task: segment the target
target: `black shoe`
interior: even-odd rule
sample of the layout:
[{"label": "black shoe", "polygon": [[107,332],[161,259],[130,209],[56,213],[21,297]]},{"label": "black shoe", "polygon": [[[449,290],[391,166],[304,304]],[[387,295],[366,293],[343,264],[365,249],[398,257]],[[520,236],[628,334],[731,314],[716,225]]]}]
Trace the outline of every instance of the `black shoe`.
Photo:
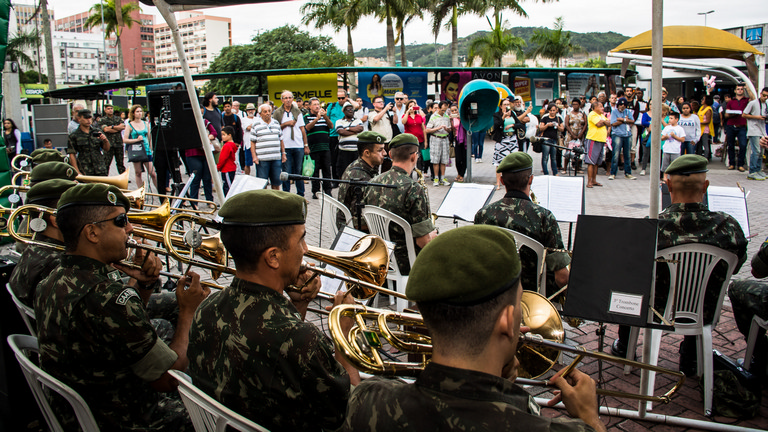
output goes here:
[{"label": "black shoe", "polygon": [[314,192],[312,194],[312,199],[318,199],[317,194],[318,193]]},{"label": "black shoe", "polygon": [[631,168],[633,171],[637,170],[637,166],[636,166],[635,162],[632,162],[631,164]]},{"label": "black shoe", "polygon": [[626,358],[627,350],[626,344],[622,343],[617,337],[617,340],[616,338],[611,346],[611,353],[612,355],[617,357]]}]

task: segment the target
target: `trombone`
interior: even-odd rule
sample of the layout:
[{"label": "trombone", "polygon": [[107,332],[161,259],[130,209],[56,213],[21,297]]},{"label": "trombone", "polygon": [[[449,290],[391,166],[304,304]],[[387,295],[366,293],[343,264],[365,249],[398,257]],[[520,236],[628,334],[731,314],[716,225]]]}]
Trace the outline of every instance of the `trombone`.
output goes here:
[{"label": "trombone", "polygon": [[22,171],[30,165],[32,157],[28,155],[24,154],[17,154],[11,161],[11,168],[15,171]]},{"label": "trombone", "polygon": [[181,197],[170,195],[166,195],[151,193],[146,193],[144,185],[141,188],[129,191],[123,190],[124,195],[129,199],[132,208],[143,209],[144,207],[151,208],[158,208],[163,206],[165,204],[150,204],[146,203],[146,196],[162,198],[164,202],[178,200],[195,202],[203,204],[213,204],[215,208],[206,210],[193,209],[189,209],[178,207],[170,207],[170,211],[175,212],[183,212],[213,215],[216,211],[215,202],[195,198]]},{"label": "trombone", "polygon": [[[382,375],[415,376],[429,363],[432,350],[431,337],[417,332],[412,328],[426,328],[421,315],[369,308],[363,305],[344,304],[333,308],[329,317],[329,326],[333,340],[340,353],[357,368],[364,372]],[[622,397],[646,401],[668,403],[685,380],[684,374],[657,366],[617,357],[599,352],[590,352],[564,344],[564,333],[559,313],[545,297],[533,291],[523,291],[521,303],[522,325],[529,326],[531,331],[521,335],[517,354],[520,365],[516,383],[526,385],[550,386],[547,381],[534,379],[549,371],[556,362],[561,352],[578,354],[573,362],[567,366],[563,377],[585,357],[591,357],[673,376],[677,380],[672,388],[660,396],[644,395],[601,389],[596,390],[598,394],[616,397]],[[378,351],[384,347],[384,341],[400,351],[421,355],[421,361],[399,362],[382,359]],[[341,322],[341,318],[351,318],[357,323],[345,336]]]}]

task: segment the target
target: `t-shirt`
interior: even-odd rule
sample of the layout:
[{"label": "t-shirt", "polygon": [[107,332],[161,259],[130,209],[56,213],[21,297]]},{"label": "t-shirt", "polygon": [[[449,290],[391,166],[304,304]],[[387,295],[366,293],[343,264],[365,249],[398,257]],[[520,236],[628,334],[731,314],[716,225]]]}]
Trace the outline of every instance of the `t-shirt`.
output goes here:
[{"label": "t-shirt", "polygon": [[[630,127],[631,122],[626,121],[616,126],[612,126],[611,134],[620,137],[628,137],[632,135]],[[625,109],[623,112],[617,109],[613,109],[611,112],[610,121],[612,125],[617,122],[619,118],[624,118],[628,117],[631,119],[633,118],[631,113],[629,109]]]},{"label": "t-shirt", "polygon": [[[764,117],[768,115],[768,103],[763,103],[758,99],[754,99],[747,104],[744,114]],[[746,119],[747,127],[747,136],[765,136],[765,120]]]},{"label": "t-shirt", "polygon": [[589,122],[588,130],[586,135],[586,139],[598,142],[606,142],[607,138],[607,130],[606,126],[598,127],[595,125],[606,118],[602,115],[601,115],[594,111],[592,111],[588,116],[588,124]]},{"label": "t-shirt", "polygon": [[[303,136],[300,128],[306,125],[305,124],[303,116],[299,116],[295,119],[289,109],[289,111],[284,112],[281,124],[291,120],[297,120],[293,127],[286,127],[282,129],[284,146],[286,148],[304,148]],[[291,129],[293,129],[293,134],[291,133]],[[294,138],[290,138],[292,134]]]},{"label": "t-shirt", "polygon": [[221,129],[223,121],[221,112],[216,108],[212,110],[205,108],[203,111],[203,118],[209,121],[213,126],[216,131],[216,138],[220,140],[221,138]]},{"label": "t-shirt", "polygon": [[[726,111],[730,110],[733,111],[739,111],[743,112],[746,108],[749,101],[745,96],[740,99],[733,98],[729,101],[726,106]],[[732,116],[726,119],[726,125],[737,126],[746,126],[746,119],[740,114],[735,116]]]},{"label": "t-shirt", "polygon": [[391,111],[386,112],[377,123],[373,118],[380,113],[373,111],[369,113],[369,120],[370,130],[385,136],[387,143],[393,138],[392,123],[392,117],[393,115]]},{"label": "t-shirt", "polygon": [[[714,124],[713,122],[714,118],[713,114],[713,110],[711,106],[703,106],[698,110],[698,115],[701,127],[701,133],[702,135],[706,133],[710,135],[714,135]],[[708,111],[710,114],[710,119],[709,123],[704,123],[704,119]]]},{"label": "t-shirt", "polygon": [[[345,117],[343,113],[342,106],[338,102],[334,102],[329,104],[326,110],[328,116],[333,124],[335,125],[338,120]],[[335,128],[330,130],[330,137],[338,137],[338,134]]]},{"label": "t-shirt", "polygon": [[236,171],[236,167],[235,160],[237,152],[238,146],[232,141],[227,141],[222,147],[217,164],[217,171],[224,173]]},{"label": "t-shirt", "polygon": [[251,118],[247,117],[247,116],[241,119],[242,123],[243,133],[244,134],[243,141],[244,149],[250,149],[251,143],[251,131],[248,131],[246,127],[251,126],[256,122],[256,117]]},{"label": "t-shirt", "polygon": [[553,125],[542,131],[541,135],[546,138],[551,139],[552,143],[556,145],[558,140],[557,139],[558,131],[557,126],[562,122],[557,116],[553,118],[548,115],[543,115],[539,123],[540,125],[545,124],[552,123]]},{"label": "t-shirt", "polygon": [[[329,143],[329,135],[330,129],[324,117],[320,117],[311,129],[307,128],[307,138],[311,153],[330,150]],[[310,124],[317,116],[310,112],[304,115],[304,121],[305,125]]]},{"label": "t-shirt", "polygon": [[369,110],[368,108],[363,106],[354,112],[354,117],[361,120],[363,127],[363,131],[368,131],[369,129],[369,119],[368,119],[364,122],[362,122],[362,117],[370,115],[369,114]]},{"label": "t-shirt", "polygon": [[280,142],[283,140],[282,132],[280,125],[276,120],[270,118],[270,123],[266,123],[261,117],[258,117],[252,128],[251,140],[255,145],[255,152],[260,161],[266,161],[281,160],[282,155]]},{"label": "t-shirt", "polygon": [[677,137],[681,138],[685,138],[685,131],[681,126],[677,125],[678,126],[667,125],[662,131],[662,136],[667,136],[668,138],[664,141],[663,148],[664,153],[680,154],[681,142],[669,136],[673,131]]},{"label": "t-shirt", "polygon": [[701,135],[701,128],[700,121],[698,116],[693,114],[686,118],[681,115],[678,121],[678,126],[680,126],[685,130],[686,141],[697,142]]},{"label": "t-shirt", "polygon": [[357,134],[347,136],[343,136],[340,134],[338,134],[338,130],[342,129],[355,127],[358,126],[362,126],[362,123],[360,119],[347,120],[344,118],[336,121],[335,128],[339,137],[339,144],[338,149],[344,151],[357,151]]},{"label": "t-shirt", "polygon": [[423,143],[425,139],[424,132],[424,125],[426,122],[425,117],[416,113],[412,119],[411,116],[407,115],[400,120],[405,124],[405,133],[409,133],[415,136],[420,143]]}]

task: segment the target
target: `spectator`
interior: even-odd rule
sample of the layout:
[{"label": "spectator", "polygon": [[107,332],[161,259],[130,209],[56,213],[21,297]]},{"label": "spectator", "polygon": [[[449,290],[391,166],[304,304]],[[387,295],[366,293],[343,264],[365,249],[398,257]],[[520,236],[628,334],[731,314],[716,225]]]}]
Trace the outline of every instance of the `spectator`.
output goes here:
[{"label": "spectator", "polygon": [[231,126],[224,126],[222,129],[222,149],[217,164],[217,169],[221,175],[223,192],[226,197],[235,178],[236,170],[235,160],[238,148],[237,144],[232,140],[235,132]]},{"label": "spectator", "polygon": [[409,133],[417,137],[419,141],[419,146],[420,150],[419,154],[419,163],[418,167],[422,172],[426,173],[428,163],[425,163],[421,153],[421,149],[428,148],[425,144],[426,128],[425,126],[427,121],[424,113],[420,108],[415,100],[408,101],[408,106],[406,112],[401,120],[404,125],[405,133]]},{"label": "spectator", "polygon": [[[407,109],[407,96],[402,92],[396,92],[394,97],[395,101],[394,112],[397,117],[401,119],[404,116]],[[397,124],[397,125],[401,133],[405,132],[404,131],[404,124],[401,122]]]},{"label": "spectator", "polygon": [[713,99],[712,107],[713,113],[713,117],[714,133],[711,133],[713,140],[715,144],[721,144],[720,133],[723,115],[722,112],[722,108],[720,102],[720,95],[715,95],[711,98]]},{"label": "spectator", "polygon": [[[586,125],[587,119],[585,114],[581,110],[581,102],[578,98],[574,98],[572,102],[572,108],[567,115],[564,123],[564,127],[566,131],[566,145],[570,150],[576,147],[583,148],[583,140],[586,133]],[[572,160],[576,174],[583,174],[580,157],[573,157]]]},{"label": "spectator", "polygon": [[135,180],[138,189],[144,186],[144,180],[142,176],[142,165],[148,174],[157,190],[158,187],[157,178],[152,162],[153,158],[152,144],[149,123],[143,120],[143,108],[139,105],[133,105],[129,112],[129,118],[128,127],[124,131],[124,136],[123,140],[126,144],[131,145],[139,144],[143,145],[147,158],[145,161],[137,161],[133,162]]},{"label": "spectator", "polygon": [[44,138],[43,147],[46,149],[53,149],[53,144],[51,139],[47,138],[45,140]]},{"label": "spectator", "polygon": [[[242,121],[239,115],[233,110],[233,104],[229,101],[224,101],[223,106],[224,111],[222,114],[222,126],[229,126],[233,128],[234,133],[232,137],[233,142],[239,146],[242,145],[244,131],[243,133]],[[222,138],[222,145],[223,143],[223,136]]]},{"label": "spectator", "polygon": [[685,140],[685,131],[682,127],[678,125],[679,115],[678,113],[671,111],[669,114],[669,123],[662,131],[662,135],[661,139],[664,141],[662,150],[663,154],[661,169],[662,176],[670,164],[681,155],[681,145]]},{"label": "spectator", "polygon": [[455,181],[460,183],[464,181],[464,176],[466,172],[467,164],[466,132],[461,123],[458,109],[458,105],[455,103],[450,106],[450,116],[453,128],[455,142],[454,146],[455,150],[457,175]]},{"label": "spectator", "polygon": [[250,175],[251,169],[253,162],[252,155],[250,150],[251,146],[251,131],[256,119],[255,115],[256,109],[254,103],[247,103],[245,111],[246,116],[242,120],[242,124],[244,132],[243,145],[241,151],[242,156],[240,159],[241,167],[246,175]]},{"label": "spectator", "polygon": [[[640,137],[641,146],[643,147],[640,176],[645,176],[651,153],[651,121],[652,117],[650,100],[647,106],[647,111],[643,113],[641,121],[645,132]],[[663,104],[662,108],[666,106]]]},{"label": "spectator", "polygon": [[[327,114],[326,110],[321,107],[319,99],[315,98],[310,98],[309,113],[305,114],[304,119],[308,142],[310,149],[310,157],[315,161],[315,170],[313,174],[314,177],[332,178],[331,167],[331,154],[329,144],[330,138],[329,134],[331,121]],[[320,181],[312,180],[312,198],[317,200],[317,194],[320,190]],[[326,194],[331,195],[332,189],[332,183],[327,181],[323,183],[323,190]]]},{"label": "spectator", "polygon": [[240,110],[240,106],[241,106],[240,102],[235,100],[236,101],[232,101],[232,113],[233,113],[242,119],[246,116],[245,112]]},{"label": "spectator", "polygon": [[72,110],[72,118],[69,123],[67,130],[68,134],[72,134],[76,130],[77,130],[80,125],[78,118],[79,111],[84,110],[85,106],[79,103],[73,105]]},{"label": "spectator", "polygon": [[213,126],[216,133],[215,137],[219,140],[221,139],[220,132],[222,125],[222,112],[217,108],[219,101],[217,95],[213,92],[209,92],[204,95],[203,104],[204,108],[203,115],[204,119],[208,120]]},{"label": "spectator", "polygon": [[[521,96],[515,96],[512,106],[513,111],[518,120],[524,124],[526,124],[531,121],[528,115],[529,115],[533,108],[532,103],[528,106],[527,110],[524,106],[524,102]],[[529,138],[527,138],[518,141],[518,144],[520,151],[527,152],[530,142]],[[482,154],[482,148],[480,152]]]},{"label": "spectator", "polygon": [[400,123],[399,118],[391,111],[394,105],[394,104],[390,102],[385,105],[383,96],[375,96],[372,101],[374,108],[374,114],[369,116],[369,120],[370,130],[378,133],[384,136],[389,143],[393,136],[393,125]]},{"label": "spectator", "polygon": [[[558,144],[557,134],[564,129],[563,121],[557,116],[559,111],[556,105],[552,103],[546,106],[547,114],[541,117],[539,125],[539,130],[541,133],[541,137],[546,139],[542,145],[542,149],[541,164],[544,175],[548,175],[547,164],[547,159],[549,158],[554,177],[558,175],[556,160],[556,154],[554,145]],[[501,177],[497,174],[497,189],[499,188],[498,183]],[[548,145],[549,142],[553,145]]]},{"label": "spectator", "polygon": [[[278,122],[282,130],[284,149],[286,157],[281,169],[289,174],[300,175],[302,171],[303,158],[305,154],[309,156],[310,150],[308,144],[303,115],[294,100],[293,92],[286,90],[281,93],[282,105],[273,113],[272,118]],[[296,189],[296,193],[303,197],[305,191],[304,182],[300,180],[295,182]],[[287,180],[282,183],[283,191],[290,192],[291,180]]]},{"label": "spectator", "polygon": [[711,162],[711,148],[712,138],[715,133],[714,122],[713,100],[711,96],[706,95],[701,98],[701,106],[697,113],[701,127],[701,137],[697,149],[697,154],[703,155]]},{"label": "spectator", "polygon": [[642,123],[642,115],[647,111],[648,107],[647,103],[643,99],[643,90],[638,88],[634,90],[632,94],[633,100],[627,105],[632,111],[634,122],[632,130],[631,165],[632,170],[636,170],[636,159],[638,163],[642,158],[644,150],[644,146],[639,143],[644,130]]},{"label": "spectator", "polygon": [[268,104],[262,104],[259,108],[259,115],[251,130],[251,151],[253,160],[256,166],[256,175],[260,178],[269,179],[272,189],[276,190],[280,189],[280,176],[282,163],[286,161],[286,156],[280,123],[272,117],[272,107]]},{"label": "spectator", "polygon": [[363,131],[369,131],[369,124],[368,120],[369,114],[369,109],[364,106],[362,98],[358,96],[355,101],[357,105],[354,115],[355,118],[361,120],[363,127]]},{"label": "spectator", "polygon": [[[726,122],[726,142],[729,162],[728,169],[732,170],[738,167],[738,170],[742,172],[746,171],[745,166],[747,129],[746,124],[746,119],[742,115],[747,106],[749,99],[744,94],[746,85],[743,83],[739,83],[736,88],[734,98],[727,102],[725,114]],[[737,138],[738,138],[739,148],[738,160],[736,159],[735,148]]]},{"label": "spectator", "polygon": [[342,110],[343,110],[344,118],[337,120],[335,124],[336,131],[339,136],[338,154],[336,168],[337,173],[343,173],[348,165],[357,159],[357,134],[363,131],[362,122],[354,117],[354,104],[348,101],[344,103]]},{"label": "spectator", "polygon": [[443,178],[445,174],[445,166],[450,157],[450,152],[448,136],[452,133],[451,124],[451,120],[447,112],[449,102],[445,101],[440,101],[438,111],[433,113],[426,127],[425,132],[432,134],[431,141],[426,146],[429,150],[431,163],[437,176],[433,178],[433,186],[450,185],[446,178]]},{"label": "spectator", "polygon": [[591,188],[595,186],[604,186],[598,183],[596,179],[598,167],[603,161],[602,153],[607,137],[607,126],[610,125],[610,120],[605,117],[604,112],[603,103],[595,102],[592,106],[593,110],[588,114],[588,128],[584,145],[585,149],[585,161],[588,166],[588,179],[587,188]]},{"label": "spectator", "polygon": [[611,134],[613,149],[613,155],[609,180],[614,180],[617,173],[619,159],[623,151],[625,179],[633,180],[637,179],[631,173],[630,143],[631,135],[630,126],[634,120],[629,109],[626,106],[626,99],[622,98],[618,100],[616,109],[612,110],[610,119],[612,127]]},{"label": "spectator", "polygon": [[683,143],[681,150],[681,154],[694,154],[701,134],[701,124],[698,116],[693,114],[693,110],[691,104],[687,102],[684,102],[680,105],[681,113],[678,123],[679,126],[683,127],[686,135],[686,139]]},{"label": "spectator", "polygon": [[[205,199],[209,201],[213,201],[212,184],[211,174],[203,148],[185,149],[185,157],[188,174],[196,174],[189,187],[188,192],[189,197],[195,199],[199,198],[199,193],[200,183],[203,182],[203,187]],[[204,125],[208,134],[209,143],[203,144],[211,146],[216,138],[216,132],[212,124],[206,119],[204,119]],[[196,208],[196,204],[190,201],[191,207]],[[209,207],[215,208],[215,204],[210,203]],[[201,106],[202,111],[206,109]]]},{"label": "spectator", "polygon": [[114,115],[114,106],[107,103],[104,107],[105,115],[100,119],[99,124],[110,142],[110,150],[105,155],[107,167],[111,166],[112,159],[114,159],[118,173],[122,174],[126,169],[124,165],[124,156],[122,136],[126,126],[123,120],[118,116]]},{"label": "spectator", "polygon": [[18,154],[22,154],[22,148],[21,133],[12,119],[8,118],[3,120],[3,137],[5,142],[6,150],[9,161],[10,161]]},{"label": "spectator", "polygon": [[747,178],[753,180],[765,180],[765,176],[762,172],[762,149],[759,143],[760,138],[766,136],[766,119],[768,119],[768,108],[765,101],[768,100],[768,87],[762,89],[758,98],[753,100],[748,103],[744,111],[743,116],[746,120],[747,124],[747,133],[750,149],[749,174]]}]

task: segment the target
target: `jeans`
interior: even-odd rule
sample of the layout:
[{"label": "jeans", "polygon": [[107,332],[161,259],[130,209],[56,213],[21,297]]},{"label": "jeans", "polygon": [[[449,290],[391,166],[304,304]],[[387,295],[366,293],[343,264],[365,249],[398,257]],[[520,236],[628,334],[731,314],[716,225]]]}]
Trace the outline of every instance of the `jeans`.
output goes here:
[{"label": "jeans", "polygon": [[749,136],[748,139],[751,153],[749,163],[749,173],[756,173],[761,172],[762,168],[762,153],[761,148],[759,144],[760,136]]},{"label": "jeans", "polygon": [[620,158],[623,149],[624,161],[624,169],[625,175],[631,174],[631,159],[630,155],[631,143],[631,136],[624,137],[612,134],[613,154],[610,175],[617,175],[619,157]]},{"label": "jeans", "polygon": [[[286,161],[282,165],[282,170],[290,174],[301,175],[302,173],[304,150],[303,148],[286,148]],[[294,182],[296,186],[296,193],[300,196],[304,196],[305,189],[303,180],[296,180]],[[282,190],[290,193],[290,180],[282,182]]]},{"label": "jeans", "polygon": [[[738,126],[726,125],[725,128],[728,157],[729,166],[745,166],[745,161],[747,139],[746,134],[747,130],[746,126]],[[738,163],[734,163],[736,158],[735,153],[735,144],[734,140],[738,137],[739,147]]]},{"label": "jeans", "polygon": [[282,168],[282,162],[279,160],[263,161],[259,160],[259,162],[256,166],[256,176],[265,179],[269,179],[271,185],[273,186],[281,184],[280,179],[280,175]]},{"label": "jeans", "polygon": [[[315,162],[315,170],[313,174],[313,177],[332,178],[331,167],[331,154],[330,150],[321,151],[309,153],[311,157]],[[327,181],[323,183],[323,191],[329,195],[331,195],[332,189],[332,183]],[[312,192],[316,193],[320,191],[320,180],[312,180]]]},{"label": "jeans", "polygon": [[541,163],[544,175],[548,175],[547,164],[547,159],[549,156],[552,170],[554,175],[558,174],[556,159],[556,147],[545,144],[542,145]]},{"label": "jeans", "polygon": [[482,159],[484,145],[485,135],[486,131],[481,131],[479,132],[475,132],[471,134],[472,150],[472,155],[476,158]]},{"label": "jeans", "polygon": [[684,141],[681,145],[681,154],[696,154],[695,148],[697,144],[691,141]]},{"label": "jeans", "polygon": [[211,174],[204,156],[188,156],[186,159],[189,173],[196,172],[195,177],[188,190],[188,196],[191,198],[198,198],[199,194],[200,182],[203,181],[203,187],[206,200],[213,201],[212,184]]}]

